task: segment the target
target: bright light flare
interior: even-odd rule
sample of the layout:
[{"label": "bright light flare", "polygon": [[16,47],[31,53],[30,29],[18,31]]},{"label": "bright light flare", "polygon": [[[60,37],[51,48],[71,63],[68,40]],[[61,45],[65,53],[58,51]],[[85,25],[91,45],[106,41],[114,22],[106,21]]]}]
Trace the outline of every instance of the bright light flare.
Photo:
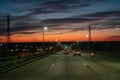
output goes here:
[{"label": "bright light flare", "polygon": [[44,30],[47,30],[49,28],[45,27],[44,26]]},{"label": "bright light flare", "polygon": [[58,42],[58,39],[55,39],[56,42]]},{"label": "bright light flare", "polygon": [[86,37],[88,38],[89,36],[87,33]]}]

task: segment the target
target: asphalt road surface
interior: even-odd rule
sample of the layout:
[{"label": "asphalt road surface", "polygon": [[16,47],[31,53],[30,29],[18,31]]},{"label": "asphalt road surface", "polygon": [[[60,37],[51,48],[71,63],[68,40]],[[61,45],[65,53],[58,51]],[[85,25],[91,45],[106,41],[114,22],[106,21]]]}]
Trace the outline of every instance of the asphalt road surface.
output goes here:
[{"label": "asphalt road surface", "polygon": [[43,58],[39,60],[23,66],[8,72],[4,74],[0,75],[0,80],[120,80],[120,62],[118,61],[112,61],[104,58],[104,59],[100,57],[96,56],[95,57],[91,57],[90,55],[86,53],[82,53],[82,55],[80,56],[73,56],[72,53],[67,55],[64,55],[62,50],[53,55]]}]

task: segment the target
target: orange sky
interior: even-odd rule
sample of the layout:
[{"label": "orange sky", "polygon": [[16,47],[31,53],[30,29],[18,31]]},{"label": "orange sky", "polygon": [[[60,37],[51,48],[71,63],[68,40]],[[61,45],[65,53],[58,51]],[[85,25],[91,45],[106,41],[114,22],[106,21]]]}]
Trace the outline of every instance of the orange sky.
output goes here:
[{"label": "orange sky", "polygon": [[[85,36],[89,33],[88,32],[87,30],[83,30],[85,31],[80,31],[68,33],[62,34],[58,34],[54,35],[56,34],[46,35],[53,32],[50,32],[46,31],[44,37],[45,42],[53,41],[57,40],[58,41],[88,41],[88,37]],[[119,33],[120,29],[120,28],[115,29],[101,30],[92,30],[92,34],[91,32],[92,37],[92,41],[120,41],[120,37],[114,37],[114,35],[118,35],[120,32]],[[21,34],[23,35],[17,34],[19,35],[13,35],[11,38],[11,42],[42,42],[43,40],[43,36],[40,32],[39,35],[37,32],[36,34],[32,34],[31,36],[31,34],[25,35]],[[2,42],[6,42],[6,38],[5,36],[3,40],[0,41]]]}]

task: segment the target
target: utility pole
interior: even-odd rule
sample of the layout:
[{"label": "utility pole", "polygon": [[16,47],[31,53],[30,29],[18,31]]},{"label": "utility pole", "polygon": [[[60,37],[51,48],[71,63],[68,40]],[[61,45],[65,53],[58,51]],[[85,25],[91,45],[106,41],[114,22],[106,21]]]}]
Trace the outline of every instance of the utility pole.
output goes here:
[{"label": "utility pole", "polygon": [[43,44],[42,42],[43,45],[42,46],[44,52],[44,28],[43,30]]},{"label": "utility pole", "polygon": [[11,42],[11,38],[10,31],[10,15],[7,15],[7,41],[8,43]]},{"label": "utility pole", "polygon": [[92,58],[95,54],[93,51],[93,45],[91,43],[91,26],[89,25],[88,29],[89,27],[89,50],[91,53]]},{"label": "utility pole", "polygon": [[89,42],[91,42],[91,26],[89,25],[88,29],[89,27]]},{"label": "utility pole", "polygon": [[89,34],[88,39],[89,37],[88,42],[88,51],[92,52],[91,51],[91,27],[90,24],[88,28]]},{"label": "utility pole", "polygon": [[45,27],[43,29],[43,52],[45,47],[44,44],[44,32],[49,28]]}]

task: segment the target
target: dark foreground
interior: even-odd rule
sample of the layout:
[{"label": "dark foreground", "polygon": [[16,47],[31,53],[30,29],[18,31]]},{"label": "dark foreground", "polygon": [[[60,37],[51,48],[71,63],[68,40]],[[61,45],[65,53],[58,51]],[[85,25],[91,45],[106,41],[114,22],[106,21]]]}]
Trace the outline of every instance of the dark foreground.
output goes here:
[{"label": "dark foreground", "polygon": [[102,58],[98,56],[92,57],[88,54],[87,53],[83,53],[82,56],[74,56],[71,54],[65,55],[64,56],[63,51],[60,51],[55,54],[45,58],[39,60],[26,65],[13,70],[1,75],[0,76],[0,80],[119,80],[120,78],[119,73],[120,75],[120,61],[108,60],[107,58],[102,59]]}]

